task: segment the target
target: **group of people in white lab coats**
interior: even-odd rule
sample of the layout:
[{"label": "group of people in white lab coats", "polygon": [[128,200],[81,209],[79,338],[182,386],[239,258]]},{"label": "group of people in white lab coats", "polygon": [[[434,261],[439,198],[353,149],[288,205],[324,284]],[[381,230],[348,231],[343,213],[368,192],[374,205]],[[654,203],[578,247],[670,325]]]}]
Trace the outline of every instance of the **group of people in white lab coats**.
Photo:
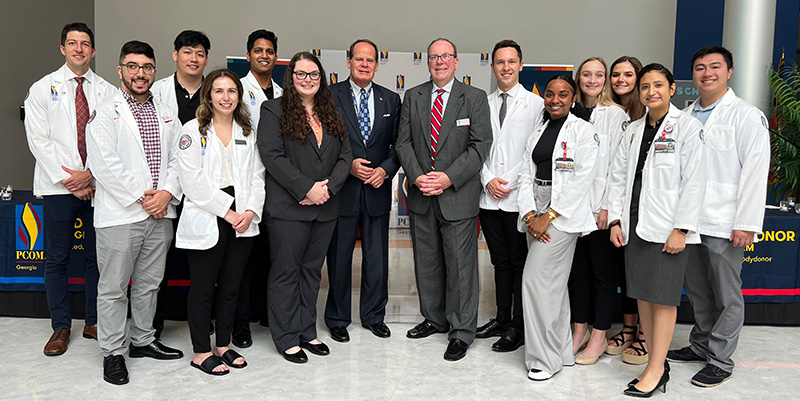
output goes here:
[{"label": "group of people in white lab coats", "polygon": [[[546,83],[543,99],[521,86],[522,51],[516,42],[504,39],[492,51],[492,66],[499,88],[488,96],[494,142],[481,172],[480,217],[495,272],[497,316],[477,329],[476,338],[501,337],[491,348],[502,353],[524,347],[529,379],[548,380],[565,366],[594,364],[602,354],[623,354],[623,361],[648,365],[624,390],[625,395],[648,397],[670,380],[669,361],[706,363],[691,381],[698,386],[714,387],[731,377],[732,358],[743,319],[739,274],[743,250],[762,228],[770,138],[763,113],[735,96],[727,84],[733,69],[732,55],[722,47],[701,48],[692,60],[693,79],[702,97],[682,111],[669,102],[676,89],[671,71],[659,64],[642,65],[633,57],[620,57],[608,70],[602,58],[590,57],[577,69],[576,78],[557,74]],[[96,228],[97,258],[93,247],[87,259],[87,317],[83,337],[98,339],[104,356],[104,380],[118,385],[129,382],[124,358],[129,281],[132,319],[129,356],[176,360],[184,354],[160,343],[151,325],[168,249],[174,233],[177,247],[186,249],[192,278],[189,300],[189,323],[194,353],[191,365],[211,375],[222,375],[248,364],[242,355],[229,348],[240,283],[264,211],[266,171],[255,140],[262,103],[283,94],[280,85],[251,72],[242,79],[224,68],[202,77],[210,44],[177,46],[172,59],[200,73],[194,81],[174,75],[155,83],[156,58],[149,44],[133,40],[123,45],[117,70],[122,85],[118,90],[91,71],[88,63],[95,54],[93,32],[83,23],[65,25],[61,48],[67,64],[33,85],[26,101],[26,132],[36,163],[34,192],[44,197],[48,240],[46,282],[54,332],[44,349],[47,356],[66,352],[71,320],[64,306],[67,255],[58,239],[77,216]],[[687,348],[668,351],[684,281],[697,321]],[[623,330],[607,339],[619,282],[627,297]],[[208,332],[212,308],[216,311],[216,347],[211,346]],[[171,220],[183,198],[183,210],[175,232]],[[306,76],[296,79],[301,97],[308,90]],[[275,45],[263,47],[251,47],[275,56]],[[92,283],[97,283],[96,304],[89,301]]]}]

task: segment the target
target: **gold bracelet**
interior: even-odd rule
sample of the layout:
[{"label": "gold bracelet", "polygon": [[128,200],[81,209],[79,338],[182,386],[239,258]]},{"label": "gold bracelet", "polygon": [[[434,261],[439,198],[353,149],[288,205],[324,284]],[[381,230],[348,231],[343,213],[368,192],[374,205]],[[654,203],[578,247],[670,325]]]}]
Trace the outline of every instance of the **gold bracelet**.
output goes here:
[{"label": "gold bracelet", "polygon": [[549,209],[547,213],[551,220],[552,220],[558,217],[554,212],[552,209]]},{"label": "gold bracelet", "polygon": [[531,215],[527,215],[523,217],[524,222],[526,223],[533,217],[532,213]]}]

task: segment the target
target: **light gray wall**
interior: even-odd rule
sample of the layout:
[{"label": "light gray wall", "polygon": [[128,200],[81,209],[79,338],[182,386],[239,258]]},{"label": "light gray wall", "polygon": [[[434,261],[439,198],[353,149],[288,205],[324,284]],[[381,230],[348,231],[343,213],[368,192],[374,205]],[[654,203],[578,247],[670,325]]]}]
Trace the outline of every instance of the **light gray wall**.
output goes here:
[{"label": "light gray wall", "polygon": [[4,1],[0,15],[0,35],[3,39],[2,47],[5,58],[0,68],[3,78],[3,96],[0,96],[0,123],[2,123],[2,144],[0,151],[0,185],[12,184],[15,189],[32,189],[34,159],[28,148],[23,125],[19,118],[19,108],[22,104],[30,86],[45,75],[61,67],[66,60],[59,50],[61,30],[65,24],[81,20],[94,29],[94,0],[29,0],[27,1]]},{"label": "light gray wall", "polygon": [[561,63],[578,64],[588,56],[602,56],[609,63],[622,54],[638,56],[643,62],[656,61],[671,66],[673,58],[675,28],[676,0],[569,0],[560,2],[523,0],[492,1],[478,0],[449,1],[421,0],[356,2],[352,0],[337,2],[318,0],[295,1],[239,0],[204,2],[193,0],[138,0],[133,8],[128,0],[102,0],[95,4],[98,48],[97,64],[99,73],[108,79],[117,79],[114,72],[120,47],[128,39],[148,41],[156,50],[159,79],[174,72],[175,66],[171,59],[172,41],[182,29],[197,29],[205,32],[213,42],[208,68],[225,66],[225,55],[244,55],[247,35],[255,29],[263,28],[275,31],[279,38],[279,58],[289,58],[298,51],[314,48],[345,49],[355,38],[366,37],[375,40],[381,49],[393,51],[424,51],[430,41],[439,36],[447,37],[456,43],[460,52],[473,53],[490,52],[494,44],[501,39],[512,38],[520,42],[527,63]]},{"label": "light gray wall", "polygon": [[[95,71],[114,84],[120,82],[115,71],[120,47],[126,41],[136,39],[149,42],[156,50],[159,79],[175,71],[171,56],[173,38],[183,29],[200,29],[212,40],[209,68],[224,66],[227,55],[244,55],[247,34],[262,27],[275,31],[279,38],[279,58],[290,58],[295,52],[312,48],[345,49],[355,38],[368,37],[377,42],[381,49],[393,51],[423,51],[434,37],[445,36],[454,41],[460,52],[471,53],[489,52],[498,40],[512,38],[520,42],[527,63],[558,63],[577,64],[588,56],[601,56],[609,63],[622,54],[638,56],[644,63],[655,61],[671,66],[673,62],[676,0],[570,0],[559,2],[520,0],[497,1],[467,0],[454,2],[423,0],[357,2],[350,0],[341,3],[319,0],[297,2],[266,0],[235,0],[207,2],[192,0],[101,0],[33,0],[8,2],[0,16],[0,31],[6,39],[3,48],[7,54],[21,55],[25,67],[3,63],[8,90],[0,101],[0,120],[3,124],[5,138],[0,165],[0,185],[12,184],[19,189],[31,189],[34,160],[28,151],[18,110],[30,85],[45,74],[58,68],[65,60],[58,50],[60,29],[66,23],[81,19],[93,27],[96,37],[97,53]],[[356,4],[369,4],[357,10]]]}]

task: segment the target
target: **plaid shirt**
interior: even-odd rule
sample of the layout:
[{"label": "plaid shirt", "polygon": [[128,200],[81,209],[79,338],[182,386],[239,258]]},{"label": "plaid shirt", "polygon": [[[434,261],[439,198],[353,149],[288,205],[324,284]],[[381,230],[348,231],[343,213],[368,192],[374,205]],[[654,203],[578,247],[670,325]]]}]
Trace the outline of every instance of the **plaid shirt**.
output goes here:
[{"label": "plaid shirt", "polygon": [[121,89],[122,93],[130,108],[139,128],[146,157],[153,180],[153,189],[157,189],[161,162],[161,148],[159,128],[159,117],[154,103],[152,94],[149,94],[148,99],[142,104],[126,91]]}]

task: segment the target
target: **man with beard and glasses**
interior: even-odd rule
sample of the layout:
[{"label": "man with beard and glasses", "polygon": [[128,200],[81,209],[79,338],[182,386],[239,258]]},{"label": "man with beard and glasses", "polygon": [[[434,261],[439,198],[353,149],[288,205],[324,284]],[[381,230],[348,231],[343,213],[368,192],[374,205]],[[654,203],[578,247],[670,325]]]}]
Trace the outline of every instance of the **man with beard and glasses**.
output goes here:
[{"label": "man with beard and glasses", "polygon": [[152,325],[159,284],[163,278],[167,252],[174,234],[171,220],[176,217],[175,207],[182,196],[177,173],[177,147],[191,145],[175,142],[181,125],[174,111],[153,97],[150,91],[156,71],[154,51],[148,43],[131,41],[123,45],[117,70],[122,84],[118,92],[98,107],[96,117],[90,120],[87,130],[89,165],[97,181],[94,221],[96,230],[98,263],[100,275],[98,286],[98,338],[104,359],[104,379],[111,384],[124,384],[129,381],[123,353],[127,350],[126,322],[128,311],[128,283],[130,287],[131,320],[129,357],[134,358],[177,359],[183,356],[182,351],[164,346],[157,338]]}]

